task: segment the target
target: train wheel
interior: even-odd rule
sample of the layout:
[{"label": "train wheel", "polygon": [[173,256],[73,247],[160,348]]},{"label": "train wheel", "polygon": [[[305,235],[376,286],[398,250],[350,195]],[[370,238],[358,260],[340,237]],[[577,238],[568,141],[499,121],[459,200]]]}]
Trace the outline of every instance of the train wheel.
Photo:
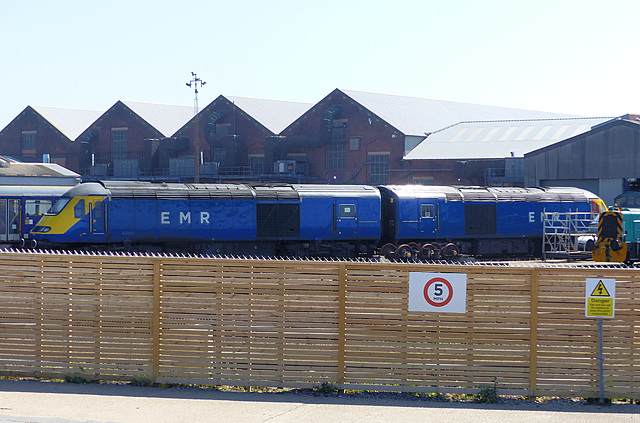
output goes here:
[{"label": "train wheel", "polygon": [[422,245],[421,252],[421,258],[424,260],[431,260],[435,259],[436,255],[436,253],[435,249],[433,245],[429,243]]},{"label": "train wheel", "polygon": [[412,258],[415,259],[419,259],[421,254],[421,248],[419,244],[415,242],[412,242],[408,244],[412,251]]},{"label": "train wheel", "polygon": [[407,244],[403,244],[398,247],[398,248],[396,252],[396,257],[397,259],[406,260],[410,260],[414,258],[413,251],[412,247]]},{"label": "train wheel", "polygon": [[443,258],[448,259],[452,258],[456,258],[459,254],[459,250],[457,246],[457,245],[450,243],[444,246],[441,253],[441,254]]},{"label": "train wheel", "polygon": [[395,258],[396,256],[396,246],[393,244],[389,243],[384,245],[383,246],[380,251],[380,254],[384,257],[391,260]]},{"label": "train wheel", "polygon": [[436,260],[442,258],[441,251],[442,249],[441,245],[437,242],[432,242],[431,245],[433,246],[434,252],[432,259]]},{"label": "train wheel", "polygon": [[590,252],[595,250],[596,249],[595,245],[595,241],[592,239],[588,239],[585,245],[585,251],[586,251]]}]

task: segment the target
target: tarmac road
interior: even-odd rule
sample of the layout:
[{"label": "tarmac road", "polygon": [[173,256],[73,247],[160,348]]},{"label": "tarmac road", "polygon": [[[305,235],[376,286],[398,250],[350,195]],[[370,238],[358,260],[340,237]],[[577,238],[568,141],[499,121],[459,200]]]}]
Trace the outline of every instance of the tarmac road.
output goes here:
[{"label": "tarmac road", "polygon": [[77,384],[46,382],[0,380],[0,422],[40,423],[149,422],[159,423],[204,422],[315,422],[322,423],[345,422],[455,422],[476,423],[525,422],[529,423],[546,422],[579,423],[640,422],[640,405],[618,404],[607,406],[576,404],[537,404],[524,401],[492,405],[427,401],[371,398],[303,395],[292,393],[233,393],[207,389],[138,387],[108,384]]}]

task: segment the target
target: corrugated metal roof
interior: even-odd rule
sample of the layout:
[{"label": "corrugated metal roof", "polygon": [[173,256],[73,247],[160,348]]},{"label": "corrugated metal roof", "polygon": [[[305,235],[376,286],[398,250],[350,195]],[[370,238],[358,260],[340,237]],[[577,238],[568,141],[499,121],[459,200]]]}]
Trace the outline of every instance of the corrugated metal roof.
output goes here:
[{"label": "corrugated metal roof", "polygon": [[275,134],[279,134],[289,125],[310,109],[315,104],[264,99],[229,96],[223,96],[229,101],[233,103],[239,108]]},{"label": "corrugated metal roof", "polygon": [[464,121],[536,119],[543,119],[577,117],[573,115],[482,105],[430,99],[345,90],[339,90],[406,135],[421,136]]},{"label": "corrugated metal roof", "polygon": [[72,109],[38,106],[31,106],[34,110],[52,125],[61,132],[68,138],[73,141],[104,113],[100,111]]},{"label": "corrugated metal roof", "polygon": [[595,126],[613,118],[570,118],[568,119],[545,119],[490,121],[462,122],[431,134],[415,148],[405,156],[405,160],[448,159],[482,159],[512,157],[522,157],[527,153],[588,131]]},{"label": "corrugated metal roof", "polygon": [[194,110],[193,106],[170,105],[166,104],[149,103],[128,101],[122,101],[122,103],[160,132],[166,137],[170,137],[191,119],[194,117]]}]

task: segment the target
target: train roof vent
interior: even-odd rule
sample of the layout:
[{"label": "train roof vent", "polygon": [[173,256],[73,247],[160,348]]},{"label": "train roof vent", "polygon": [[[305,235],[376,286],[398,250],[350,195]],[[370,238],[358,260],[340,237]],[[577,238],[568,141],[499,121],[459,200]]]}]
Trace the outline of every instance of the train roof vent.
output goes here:
[{"label": "train roof vent", "polygon": [[251,189],[244,185],[222,184],[200,184],[196,185],[178,184],[128,183],[106,183],[105,187],[109,189],[113,198],[164,199],[170,200],[183,199],[216,199],[220,200],[253,199],[253,193]]},{"label": "train roof vent", "polygon": [[523,202],[528,201],[526,193],[512,192],[494,192],[498,200],[502,202],[507,201]]},{"label": "train roof vent", "polygon": [[446,192],[445,191],[446,201],[462,201],[462,196],[460,193]]},{"label": "train roof vent", "polygon": [[530,202],[536,202],[540,201],[540,191],[536,189],[522,188],[513,187],[503,188],[492,188],[494,187],[488,189],[495,194],[499,201]]},{"label": "train roof vent", "polygon": [[193,185],[189,186],[190,189],[187,196],[191,199],[205,199],[228,200],[253,199],[253,193],[251,189],[244,185],[222,184],[202,184],[198,185]]},{"label": "train roof vent", "polygon": [[299,200],[299,196],[297,192],[293,187],[289,186],[277,186],[275,187],[261,186],[254,187],[256,194],[257,200],[264,201],[289,200]]},{"label": "train roof vent", "polygon": [[491,192],[483,188],[460,188],[460,191],[465,201],[488,201],[495,202],[497,199],[495,195]]},{"label": "train roof vent", "polygon": [[547,191],[541,194],[541,201],[551,202],[555,201],[566,202],[586,202],[586,197],[582,194],[578,192],[571,192],[551,191]]}]

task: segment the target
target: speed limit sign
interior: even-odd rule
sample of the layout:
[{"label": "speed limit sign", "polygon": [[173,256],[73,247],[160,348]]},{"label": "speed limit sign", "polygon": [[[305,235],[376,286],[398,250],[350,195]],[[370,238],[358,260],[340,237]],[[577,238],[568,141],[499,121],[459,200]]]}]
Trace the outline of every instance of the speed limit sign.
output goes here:
[{"label": "speed limit sign", "polygon": [[433,307],[443,307],[450,303],[453,297],[454,290],[451,284],[447,279],[440,277],[433,277],[425,285],[423,292],[426,301]]},{"label": "speed limit sign", "polygon": [[466,288],[467,274],[443,273],[410,272],[409,283],[409,311],[430,311],[450,313],[466,313]]}]

